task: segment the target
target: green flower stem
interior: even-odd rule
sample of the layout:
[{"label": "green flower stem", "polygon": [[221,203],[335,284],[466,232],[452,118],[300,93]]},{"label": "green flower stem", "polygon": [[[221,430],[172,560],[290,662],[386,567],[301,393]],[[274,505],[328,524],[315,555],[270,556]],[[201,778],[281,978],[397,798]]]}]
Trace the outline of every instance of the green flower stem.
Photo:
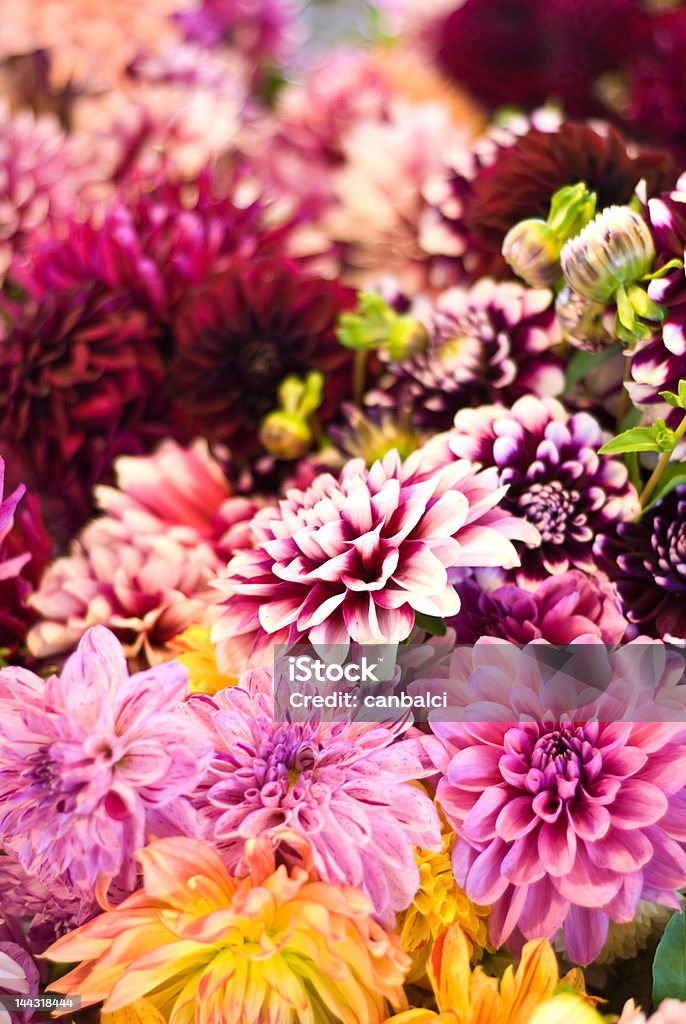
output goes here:
[{"label": "green flower stem", "polygon": [[646,505],[659,482],[669,462],[674,451],[686,432],[686,415],[684,415],[681,422],[675,432],[674,439],[674,445],[671,450],[663,452],[660,457],[657,464],[640,495],[640,503],[642,510]]},{"label": "green flower stem", "polygon": [[626,354],[622,391],[620,398],[616,421],[617,430],[619,430],[632,405],[629,393],[625,385],[631,380],[631,365],[633,352],[631,351]]},{"label": "green flower stem", "polygon": [[353,402],[361,409],[364,395],[366,379],[366,371],[368,356],[368,352],[364,349],[357,349],[354,356],[353,371]]}]

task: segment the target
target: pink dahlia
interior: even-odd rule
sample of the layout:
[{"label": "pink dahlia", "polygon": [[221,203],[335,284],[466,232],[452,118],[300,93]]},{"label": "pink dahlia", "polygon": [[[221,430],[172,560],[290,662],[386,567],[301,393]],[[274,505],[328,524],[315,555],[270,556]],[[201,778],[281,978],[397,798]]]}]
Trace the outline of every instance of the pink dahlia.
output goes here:
[{"label": "pink dahlia", "polygon": [[[30,954],[19,943],[2,941],[0,945],[0,995],[7,997],[34,997],[38,995],[40,982],[38,969]],[[5,1024],[20,1024],[31,1019],[34,1015],[31,1009],[10,1011],[5,1008],[0,1011],[0,1020]]]},{"label": "pink dahlia", "polygon": [[600,572],[590,578],[576,569],[546,579],[533,590],[527,590],[499,578],[495,582],[488,579],[489,571],[481,573],[477,570],[476,574],[456,586],[461,602],[461,612],[446,624],[454,629],[457,644],[472,644],[485,635],[523,644],[542,638],[552,644],[566,645],[575,642],[592,642],[596,638],[609,645],[621,642],[629,624],[621,612],[620,598],[610,580]]},{"label": "pink dahlia", "polygon": [[540,546],[528,548],[522,555],[522,566],[516,575],[522,585],[532,585],[550,575],[556,575],[575,568],[592,574],[596,569],[592,549],[595,536],[618,522],[633,519],[639,512],[638,496],[621,461],[596,454],[606,438],[597,420],[585,411],[570,415],[557,400],[526,396],[517,400],[511,409],[496,405],[460,410],[455,418],[453,431],[430,441],[426,451],[442,453],[442,458],[469,459],[485,467],[497,468],[499,483],[507,488],[502,504],[511,514],[521,516],[540,531]]},{"label": "pink dahlia", "polygon": [[15,856],[4,851],[0,859],[0,916],[10,936],[19,937],[33,954],[40,954],[58,937],[96,915],[100,909],[96,901],[88,896],[80,895],[63,882],[56,880],[51,881],[49,888],[36,877],[27,873]]},{"label": "pink dahlia", "polygon": [[181,705],[189,690],[185,670],[173,661],[129,677],[123,650],[110,630],[97,626],[88,631],[60,674],[45,680],[24,669],[11,667],[0,670],[0,826],[6,847],[15,854],[26,870],[48,885],[58,879],[79,894],[92,895],[99,874],[118,878],[121,884],[131,889],[135,880],[134,852],[153,835],[194,833],[196,818],[187,799],[204,773],[211,756],[211,746],[203,729],[187,716]]},{"label": "pink dahlia", "polygon": [[[611,656],[602,645],[578,648],[581,667],[546,678],[538,644],[531,652],[490,641],[477,643],[463,668],[457,692],[461,721],[431,724],[447,755],[436,797],[457,834],[452,865],[458,882],[475,902],[492,906],[488,934],[496,947],[513,938],[553,937],[562,926],[567,950],[574,963],[587,964],[597,956],[605,942],[609,921],[632,921],[640,898],[679,909],[677,890],[686,885],[686,749],[682,717],[684,702],[677,684],[683,675],[683,661],[676,653],[640,640]],[[641,679],[637,694],[636,670],[640,658]],[[598,697],[588,702],[592,686]]]},{"label": "pink dahlia", "polygon": [[30,631],[27,644],[37,658],[68,652],[90,626],[99,622],[112,628],[131,657],[143,651],[150,662],[156,659],[158,649],[194,622],[202,621],[208,606],[219,598],[208,582],[219,572],[235,549],[249,542],[248,522],[257,508],[253,501],[233,496],[224,474],[201,440],[187,450],[168,440],[153,456],[121,459],[115,463],[118,488],[104,487],[96,489],[98,502],[106,513],[86,526],[72,544],[70,553],[51,564],[30,604],[42,618]]},{"label": "pink dahlia", "polygon": [[36,587],[47,564],[51,553],[51,543],[41,519],[37,500],[30,495],[20,504],[25,494],[25,487],[21,484],[3,501],[5,466],[4,460],[0,456],[0,648],[14,652],[24,640],[27,629],[35,616],[25,603]]},{"label": "pink dahlia", "polygon": [[188,39],[205,47],[229,46],[237,50],[245,59],[258,68],[276,68],[292,55],[299,33],[296,26],[298,6],[293,0],[202,0],[194,9],[182,10],[175,16]]},{"label": "pink dahlia", "polygon": [[275,723],[270,672],[266,687],[250,685],[244,676],[239,687],[224,690],[210,698],[192,698],[189,707],[214,737],[215,755],[196,799],[208,838],[217,846],[231,871],[242,871],[245,845],[252,838],[269,837],[288,864],[298,853],[285,841],[279,846],[279,835],[286,830],[300,834],[310,847],[316,872],[326,882],[360,887],[369,897],[376,913],[385,923],[392,923],[394,912],[407,908],[419,885],[415,846],[436,850],[441,846],[440,823],[431,799],[423,789],[409,784],[434,770],[415,740],[400,738],[408,724],[393,728],[349,723]]},{"label": "pink dahlia", "polygon": [[465,460],[434,470],[423,465],[421,449],[402,463],[395,449],[367,470],[362,459],[349,461],[337,479],[328,473],[318,476],[307,491],[290,490],[277,506],[260,510],[251,523],[252,549],[238,552],[215,585],[225,594],[223,614],[212,630],[220,659],[234,637],[254,635],[256,650],[273,643],[294,642],[307,636],[313,643],[398,642],[410,635],[417,612],[442,617],[459,612],[459,598],[448,578],[448,568],[463,566],[518,566],[519,559],[511,539],[537,543],[537,530],[500,508],[505,491],[497,486],[496,471],[482,472]]}]

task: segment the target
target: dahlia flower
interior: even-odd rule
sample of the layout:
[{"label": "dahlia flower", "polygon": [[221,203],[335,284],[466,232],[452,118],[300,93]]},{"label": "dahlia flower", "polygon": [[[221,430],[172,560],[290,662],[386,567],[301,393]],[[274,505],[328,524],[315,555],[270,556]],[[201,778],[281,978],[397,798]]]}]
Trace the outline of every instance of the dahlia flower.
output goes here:
[{"label": "dahlia flower", "polygon": [[467,402],[515,398],[527,393],[548,397],[559,395],[564,387],[562,360],[551,351],[560,341],[550,291],[527,289],[514,282],[497,283],[489,279],[482,279],[468,289],[453,288],[440,295],[425,318],[429,327],[429,342],[426,350],[409,361],[388,364],[390,372],[400,380],[395,390],[402,390],[401,404],[410,401],[416,408],[415,418],[429,421],[438,429],[450,426],[454,414]]},{"label": "dahlia flower", "polygon": [[428,971],[439,1011],[412,1009],[389,1018],[387,1024],[479,1024],[486,1021],[490,1024],[528,1024],[536,1007],[551,997],[560,980],[556,958],[549,944],[543,940],[529,942],[523,948],[521,960],[516,970],[510,965],[506,968],[502,979],[487,976],[481,967],[470,969],[471,944],[459,925],[454,923],[435,941],[428,967]]},{"label": "dahlia flower", "polygon": [[171,1024],[220,1018],[228,1024],[251,1024],[258,1019],[266,1024],[358,1024],[359,1020],[380,1024],[385,1020],[387,1003],[396,1008],[404,1004],[402,985],[407,963],[396,938],[389,935],[373,920],[368,899],[355,889],[310,880],[305,869],[297,868],[289,875],[284,865],[276,868],[268,853],[250,843],[249,878],[232,879],[217,853],[203,842],[179,837],[159,840],[137,853],[143,869],[143,887],[120,904],[54,944],[47,954],[51,960],[83,963],[51,986],[52,991],[81,994],[85,1006],[104,1000],[103,1012],[117,1011],[145,995]]},{"label": "dahlia flower", "polygon": [[648,1017],[636,1005],[633,1000],[628,1000],[616,1024],[686,1024],[686,1003],[673,999],[665,999],[660,1004],[657,1010]]},{"label": "dahlia flower", "polygon": [[[15,942],[0,942],[0,993],[4,996],[37,996],[39,989],[39,975],[38,970],[30,954]],[[12,1011],[2,1008],[0,1012],[0,1024],[20,1024],[33,1016],[32,1011]]]},{"label": "dahlia flower", "polygon": [[623,117],[640,137],[649,138],[675,152],[681,160],[683,156],[683,140],[686,127],[682,99],[686,81],[684,75],[683,52],[686,41],[686,13],[680,4],[653,11],[650,20],[650,35],[638,48],[629,68],[628,95],[621,111]]},{"label": "dahlia flower", "polygon": [[82,155],[72,140],[68,140],[57,121],[49,116],[35,117],[26,110],[11,114],[5,103],[0,101],[0,205],[3,211],[0,229],[0,281],[2,281],[13,259],[35,244],[51,219],[59,219],[86,205],[83,195],[88,176]]},{"label": "dahlia flower", "polygon": [[523,134],[517,134],[518,127],[493,136],[478,145],[470,159],[454,162],[428,183],[425,193],[430,209],[425,216],[421,244],[431,254],[458,257],[471,279],[486,275],[509,278],[510,272],[500,253],[504,239],[510,229],[526,218],[547,218],[551,198],[561,187],[582,182],[597,195],[597,208],[629,202],[640,179],[645,179],[648,196],[672,186],[678,174],[667,154],[630,144],[615,128],[606,125],[563,122],[547,112],[532,118]]},{"label": "dahlia flower", "polygon": [[639,521],[618,524],[612,531],[600,535],[596,540],[595,549],[599,562],[614,581],[626,618],[640,628],[641,633],[660,637],[669,643],[686,644],[686,609],[683,604],[686,593],[686,485],[682,484],[644,511]]},{"label": "dahlia flower", "polygon": [[341,398],[350,392],[350,354],[336,342],[334,331],[339,313],[354,304],[354,292],[335,283],[300,272],[295,264],[285,260],[262,260],[237,265],[190,293],[174,320],[177,353],[170,370],[170,385],[184,432],[190,436],[201,433],[213,440],[231,443],[237,455],[247,458],[260,452],[257,432],[263,417],[277,406],[277,387],[289,373],[303,376],[312,369],[322,370],[328,380],[325,401],[318,413],[325,421],[335,413]]},{"label": "dahlia flower", "polygon": [[[600,8],[591,0],[520,0],[515,10],[509,0],[467,0],[431,27],[430,36],[439,64],[447,75],[461,84],[490,109],[512,106],[534,109],[553,98],[560,102],[570,118],[596,116],[607,111],[597,87],[597,80],[604,74],[633,63],[649,31],[650,19],[638,0],[613,0]],[[622,24],[622,33],[617,32],[617,24]]]},{"label": "dahlia flower", "polygon": [[601,573],[588,577],[577,569],[549,577],[530,591],[501,579],[487,580],[488,572],[475,574],[456,586],[461,602],[461,612],[446,623],[454,629],[457,644],[473,644],[482,636],[497,637],[515,643],[525,644],[541,638],[553,644],[565,645],[574,642],[591,642],[596,638],[609,645],[620,643],[629,625],[622,612],[618,594],[608,578]]},{"label": "dahlia flower", "polygon": [[509,487],[501,503],[511,514],[522,516],[540,532],[540,546],[527,548],[521,555],[521,567],[516,574],[518,584],[531,586],[549,575],[556,575],[574,568],[593,573],[596,567],[592,554],[593,539],[608,526],[635,517],[639,512],[638,496],[621,461],[596,455],[605,438],[600,426],[587,412],[570,415],[558,401],[527,396],[517,400],[510,410],[498,405],[459,410],[453,431],[430,442],[425,451],[444,451],[443,459],[468,459],[485,467],[497,467],[500,485]]},{"label": "dahlia flower", "polygon": [[[250,687],[244,676],[238,687],[225,689],[210,698],[193,698],[188,707],[214,737],[215,756],[196,798],[206,836],[219,850],[231,872],[243,873],[247,842],[261,837],[279,843],[284,828],[300,836],[310,852],[317,875],[328,883],[354,886],[366,893],[379,919],[392,924],[394,912],[406,909],[420,884],[414,846],[438,849],[441,843],[439,818],[427,793],[409,783],[428,774],[418,744],[411,740],[397,740],[406,727],[394,728],[345,723],[279,723],[274,720],[271,672],[266,685]],[[283,856],[292,865],[286,845]]]},{"label": "dahlia flower", "polygon": [[94,899],[80,895],[62,881],[53,880],[48,888],[36,876],[28,874],[16,858],[4,851],[0,858],[0,918],[12,926],[7,928],[10,934],[18,929],[16,937],[20,936],[33,955],[41,954],[58,936],[83,923],[100,910]]},{"label": "dahlia flower", "polygon": [[222,615],[212,629],[220,663],[233,637],[254,634],[256,652],[272,644],[307,637],[314,643],[397,643],[410,635],[417,612],[440,617],[457,613],[460,603],[446,570],[458,566],[514,566],[520,563],[511,539],[537,543],[537,530],[499,508],[505,492],[497,486],[495,470],[480,472],[465,460],[432,471],[423,465],[421,449],[402,463],[394,450],[367,470],[361,459],[348,462],[337,479],[327,473],[319,476],[307,491],[291,490],[277,507],[260,510],[252,521],[253,549],[237,553],[215,585],[225,596]]},{"label": "dahlia flower", "polygon": [[238,682],[238,677],[221,672],[217,664],[215,647],[210,638],[210,628],[202,625],[193,625],[177,635],[169,642],[167,650],[171,659],[182,665],[188,673],[189,689],[191,693],[215,694],[219,691]]},{"label": "dahlia flower", "polygon": [[[436,798],[457,834],[453,855],[455,878],[473,901],[491,906],[488,937],[496,948],[512,938],[553,937],[562,926],[568,955],[574,963],[589,964],[603,948],[610,920],[630,921],[641,898],[678,909],[677,890],[686,884],[686,858],[683,810],[686,793],[686,747],[683,742],[683,700],[678,683],[683,675],[683,659],[661,646],[638,641],[610,655],[602,644],[577,648],[577,663],[561,672],[546,668],[545,651],[539,644],[529,650],[482,640],[454,666],[456,710],[462,709],[461,721],[431,723],[445,750],[433,755],[444,770]],[[641,658],[641,684],[637,691],[636,665]]]},{"label": "dahlia flower", "polygon": [[153,51],[178,36],[170,17],[176,9],[178,0],[154,0],[143,5],[135,0],[113,0],[105,7],[94,0],[27,0],[19,8],[8,0],[0,0],[0,20],[5,27],[0,48],[0,57],[4,58],[41,51],[48,51],[51,83],[55,91],[73,87],[90,90],[111,87],[121,81],[129,64],[140,50]]},{"label": "dahlia flower", "polygon": [[474,948],[473,957],[478,957],[487,943],[487,909],[475,906],[455,882],[451,864],[451,851],[454,835],[445,829],[441,851],[418,850],[417,855],[420,877],[420,884],[409,907],[401,916],[396,929],[401,939],[403,949],[412,956],[413,963],[407,982],[419,981],[426,973],[426,965],[434,943],[447,928],[457,923]]},{"label": "dahlia flower", "polygon": [[26,492],[24,485],[18,486],[9,496],[3,499],[5,475],[5,462],[0,455],[0,647],[14,651],[23,640],[32,616],[25,603],[37,582],[48,560],[51,546],[41,521],[39,511],[33,499],[29,496],[19,512],[16,511]]},{"label": "dahlia flower", "polygon": [[0,670],[0,792],[2,841],[28,871],[49,886],[59,879],[77,894],[92,895],[99,875],[119,876],[120,884],[132,889],[135,879],[134,852],[149,835],[193,831],[196,819],[186,797],[192,792],[212,756],[207,734],[178,707],[189,690],[183,668],[171,662],[129,677],[122,647],[110,631],[98,625],[87,632],[59,675],[45,681],[25,669],[10,667]]},{"label": "dahlia flower", "polygon": [[251,65],[277,67],[291,56],[299,34],[296,25],[297,5],[291,0],[203,0],[200,4],[192,9],[178,12],[176,18],[188,39],[207,48],[228,45],[238,51]]}]

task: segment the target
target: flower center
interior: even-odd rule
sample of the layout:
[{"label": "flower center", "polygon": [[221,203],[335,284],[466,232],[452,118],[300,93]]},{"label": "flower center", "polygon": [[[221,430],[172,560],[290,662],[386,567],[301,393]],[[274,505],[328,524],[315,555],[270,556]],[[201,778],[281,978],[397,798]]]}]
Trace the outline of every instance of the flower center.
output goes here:
[{"label": "flower center", "polygon": [[578,491],[566,489],[559,480],[546,483],[535,483],[517,498],[517,506],[527,520],[537,527],[544,543],[563,544],[567,538],[569,521],[576,517],[580,495]]}]

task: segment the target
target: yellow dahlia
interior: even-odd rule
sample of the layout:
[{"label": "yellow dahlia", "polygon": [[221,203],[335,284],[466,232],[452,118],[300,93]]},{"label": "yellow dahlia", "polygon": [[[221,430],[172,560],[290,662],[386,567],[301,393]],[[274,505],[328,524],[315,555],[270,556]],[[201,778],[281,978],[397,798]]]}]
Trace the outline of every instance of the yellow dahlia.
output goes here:
[{"label": "yellow dahlia", "polygon": [[81,995],[83,1006],[104,1000],[104,1012],[118,1011],[145,997],[172,1024],[313,1024],[382,1024],[390,1006],[396,1009],[405,1005],[402,984],[409,962],[398,941],[372,919],[370,901],[356,889],[313,881],[306,869],[275,868],[272,851],[255,841],[248,850],[249,877],[232,879],[217,853],[207,844],[195,839],[175,837],[158,840],[137,853],[143,869],[143,888],[51,946],[46,955],[54,961],[83,963],[51,986],[55,992]]},{"label": "yellow dahlia", "polygon": [[199,625],[192,625],[172,639],[168,646],[172,658],[183,665],[188,673],[190,693],[214,694],[228,686],[237,684],[238,677],[224,674],[218,669],[215,653],[215,648],[210,639],[210,628]]},{"label": "yellow dahlia", "polygon": [[476,906],[456,883],[451,864],[451,850],[454,834],[448,831],[443,834],[443,848],[438,853],[420,849],[416,854],[420,877],[420,885],[411,904],[400,918],[397,931],[400,935],[403,949],[412,957],[412,968],[407,981],[416,981],[424,975],[432,944],[451,924],[458,923],[472,946],[472,957],[479,955],[487,943],[487,932],[486,917],[489,910]]},{"label": "yellow dahlia", "polygon": [[454,923],[436,942],[427,968],[439,1011],[415,1009],[402,1012],[390,1018],[388,1024],[489,1024],[530,1024],[532,1014],[538,1006],[551,998],[560,981],[557,960],[549,943],[544,940],[530,941],[524,945],[521,961],[516,970],[511,966],[507,967],[501,980],[487,976],[480,966],[472,971],[470,965],[471,943],[460,926]]}]

